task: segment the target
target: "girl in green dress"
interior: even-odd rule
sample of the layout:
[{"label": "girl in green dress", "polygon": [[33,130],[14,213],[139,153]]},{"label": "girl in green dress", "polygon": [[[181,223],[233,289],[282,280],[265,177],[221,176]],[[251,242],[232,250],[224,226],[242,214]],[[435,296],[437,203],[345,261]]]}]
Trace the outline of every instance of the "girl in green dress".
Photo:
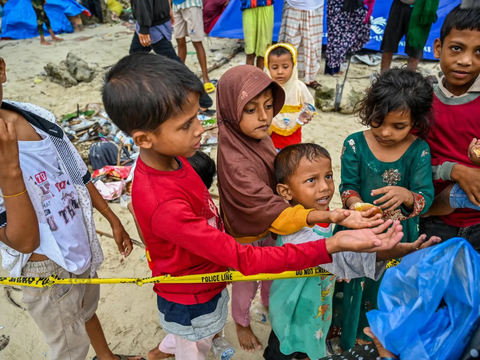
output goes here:
[{"label": "girl in green dress", "polygon": [[[344,207],[348,209],[354,209],[356,203],[370,203],[382,209],[384,219],[400,220],[405,236],[403,241],[414,242],[419,236],[419,215],[424,214],[432,204],[434,193],[429,145],[422,139],[428,134],[432,121],[433,90],[431,85],[421,74],[405,69],[393,69],[386,72],[375,81],[368,90],[365,98],[359,105],[359,114],[362,124],[371,127],[367,130],[353,134],[345,140],[342,152],[340,193]],[[339,335],[341,326],[341,347],[346,350],[352,348],[356,342],[371,341],[362,331],[368,325],[365,313],[377,307],[377,294],[380,281],[362,278],[339,284],[336,288],[332,334]]]}]

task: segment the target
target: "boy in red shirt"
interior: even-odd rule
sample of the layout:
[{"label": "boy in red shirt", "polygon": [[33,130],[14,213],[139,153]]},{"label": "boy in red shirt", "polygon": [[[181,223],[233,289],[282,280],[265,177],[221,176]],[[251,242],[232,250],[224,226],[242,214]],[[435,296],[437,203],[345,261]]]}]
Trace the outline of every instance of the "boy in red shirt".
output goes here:
[{"label": "boy in red shirt", "polygon": [[[435,56],[440,59],[440,64],[444,76],[434,90],[435,95],[434,104],[435,121],[434,128],[427,141],[431,150],[436,196],[456,182],[474,205],[480,206],[480,167],[469,159],[469,146],[474,138],[478,138],[480,134],[480,123],[479,119],[480,99],[480,9],[462,9],[458,6],[448,14],[441,29],[441,38],[436,40],[434,46]],[[480,211],[466,208],[456,210],[449,215],[429,217],[421,220],[421,232],[427,236],[438,235],[444,240],[459,236],[465,238],[480,252]]]},{"label": "boy in red shirt", "polygon": [[[299,245],[265,248],[241,245],[224,232],[224,226],[217,209],[201,179],[185,158],[192,156],[199,147],[203,127],[197,119],[198,100],[205,91],[200,80],[182,64],[153,54],[134,54],[121,59],[106,75],[103,91],[103,102],[112,121],[123,131],[131,135],[141,150],[135,171],[135,178],[132,190],[133,209],[153,262],[153,276],[168,274],[178,276],[226,271],[228,267],[236,269],[246,275],[261,273],[277,273],[290,270],[296,270],[331,262],[331,253],[349,250],[371,252],[393,247],[402,237],[401,226],[395,226],[386,233],[382,233],[393,223],[387,222],[374,229],[341,232],[331,238]],[[210,278],[205,275],[207,282],[200,284],[155,284],[160,322],[167,335],[160,345],[149,353],[149,359],[164,359],[174,353],[177,360],[205,360],[213,338],[224,326],[227,318],[229,297],[225,283],[209,282]],[[265,86],[269,86],[273,80],[269,79]]]}]

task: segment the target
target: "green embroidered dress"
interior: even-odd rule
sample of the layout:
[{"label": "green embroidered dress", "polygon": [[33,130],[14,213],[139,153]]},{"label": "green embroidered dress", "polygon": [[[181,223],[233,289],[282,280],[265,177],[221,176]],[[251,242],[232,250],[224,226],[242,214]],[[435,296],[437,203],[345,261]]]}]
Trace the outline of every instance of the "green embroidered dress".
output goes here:
[{"label": "green embroidered dress", "polygon": [[[391,212],[384,213],[384,219],[401,220],[404,234],[403,242],[413,242],[419,237],[419,220],[418,216],[426,212],[433,202],[434,192],[432,177],[430,148],[426,142],[418,138],[414,141],[401,158],[394,162],[382,162],[377,159],[369,148],[363,132],[359,132],[351,135],[345,140],[342,152],[340,192],[344,206],[348,198],[355,196],[360,198],[367,203],[371,203],[382,196],[371,196],[371,191],[387,186],[400,186],[412,191],[415,200],[412,212],[402,206]],[[371,340],[363,334],[363,328],[369,325],[365,313],[377,307],[377,295],[380,282],[369,279],[356,279],[348,283],[341,283],[337,285],[334,301],[334,314],[333,325],[342,328],[341,346],[345,350],[352,348],[357,338]],[[345,230],[338,226],[334,231]]]}]

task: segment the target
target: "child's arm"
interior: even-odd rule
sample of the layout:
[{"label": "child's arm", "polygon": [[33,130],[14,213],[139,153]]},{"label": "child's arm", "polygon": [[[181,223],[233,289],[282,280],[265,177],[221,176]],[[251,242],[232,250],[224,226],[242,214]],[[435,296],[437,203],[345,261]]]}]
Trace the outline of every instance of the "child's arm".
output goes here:
[{"label": "child's arm", "polygon": [[40,243],[40,239],[38,222],[36,214],[25,185],[20,167],[18,145],[15,129],[13,123],[7,123],[2,119],[0,119],[0,162],[1,166],[0,177],[0,187],[2,191],[3,206],[2,207],[4,211],[0,212],[1,225],[7,224],[0,229],[0,240],[6,245],[22,253],[31,253],[39,247]]},{"label": "child's arm", "polygon": [[353,210],[355,203],[359,202],[362,203],[363,201],[360,196],[360,185],[361,181],[359,163],[355,151],[349,143],[348,137],[344,142],[342,150],[341,163],[341,183],[339,188],[343,205],[345,209],[349,209]]},{"label": "child's arm", "polygon": [[[224,266],[235,268],[245,275],[250,275],[260,273],[277,273],[292,270],[299,270],[309,267],[331,262],[330,254],[342,251],[373,251],[391,248],[403,238],[402,228],[397,221],[392,227],[392,221],[387,222],[377,228],[344,232],[329,239],[312,242],[295,246],[288,244],[282,247],[271,247],[263,248],[238,244],[234,238],[209,225],[206,219],[195,215],[187,202],[183,200],[174,200],[161,204],[155,212],[151,221],[152,231],[154,235],[171,242],[197,255]],[[383,232],[389,227],[391,228],[385,233]]]},{"label": "child's arm", "polygon": [[400,207],[399,216],[394,217],[400,220],[405,220],[426,213],[432,204],[434,197],[434,190],[431,172],[431,160],[430,149],[425,141],[424,146],[419,149],[416,162],[410,171],[409,185],[409,189],[397,186],[389,186],[371,191],[373,196],[381,194],[386,194],[380,198],[374,201],[374,204],[381,204],[379,207],[388,212],[393,211]]},{"label": "child's arm", "polygon": [[97,190],[92,182],[89,182],[86,186],[90,194],[92,201],[93,206],[107,219],[111,226],[115,242],[116,242],[119,252],[127,258],[132,251],[133,247],[130,237],[122,225],[120,219],[116,215],[110,208]]}]

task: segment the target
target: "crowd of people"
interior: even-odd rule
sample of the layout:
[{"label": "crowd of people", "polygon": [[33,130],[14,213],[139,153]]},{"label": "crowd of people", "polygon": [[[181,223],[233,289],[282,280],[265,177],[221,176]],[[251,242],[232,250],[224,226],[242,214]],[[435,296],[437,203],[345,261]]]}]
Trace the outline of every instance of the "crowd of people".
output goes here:
[{"label": "crowd of people", "polygon": [[[397,358],[380,344],[369,328],[366,313],[377,307],[377,294],[388,260],[396,259],[456,236],[465,238],[480,252],[480,76],[480,10],[456,8],[448,14],[433,48],[444,76],[434,85],[416,70],[426,38],[425,31],[433,21],[427,16],[420,30],[408,22],[416,18],[417,6],[426,14],[436,11],[435,1],[394,0],[384,39],[382,73],[371,83],[357,109],[360,122],[368,129],[347,136],[342,146],[340,187],[343,209],[329,209],[335,190],[330,152],[320,145],[302,142],[301,127],[312,120],[313,112],[305,112],[305,104],[314,103],[309,89],[319,86],[315,81],[320,65],[323,23],[323,2],[311,0],[286,0],[278,44],[272,44],[273,0],[242,0],[247,64],[228,69],[215,85],[209,80],[203,42],[204,32],[201,0],[132,0],[132,10],[137,22],[129,53],[106,73],[101,98],[111,121],[132,138],[140,150],[134,173],[130,210],[147,250],[152,276],[204,274],[235,269],[246,275],[300,270],[320,265],[332,275],[306,278],[257,282],[233,282],[231,294],[231,312],[243,351],[262,351],[262,345],[250,327],[250,306],[260,287],[262,303],[268,307],[272,329],[262,357],[268,360],[335,358],[328,341],[339,337],[342,350],[357,349],[338,356],[343,358],[384,359]],[[122,223],[94,187],[87,167],[50,112],[32,104],[4,100],[0,86],[0,246],[3,266],[12,276],[78,278],[94,278],[104,258],[92,219],[94,207],[110,223],[119,252],[126,257],[132,252],[132,242]],[[160,323],[168,335],[147,354],[149,359],[205,360],[226,323],[230,296],[225,282],[193,284],[154,284]],[[139,356],[116,355],[110,350],[96,312],[100,296],[99,285],[56,285],[43,288],[23,288],[23,303],[45,337],[52,359],[85,359],[91,344],[98,360],[143,358]],[[327,0],[329,37],[325,73],[338,74],[347,53],[362,48],[366,41],[374,1]],[[199,151],[203,127],[196,116],[213,109],[209,91],[216,91],[219,135],[217,163]],[[388,69],[402,35],[407,34],[408,68]],[[203,82],[185,65],[187,35],[193,41],[201,68]],[[220,210],[208,194],[217,173]],[[0,80],[6,82],[6,63],[0,57]],[[172,27],[179,46],[177,55],[172,45]]]}]

